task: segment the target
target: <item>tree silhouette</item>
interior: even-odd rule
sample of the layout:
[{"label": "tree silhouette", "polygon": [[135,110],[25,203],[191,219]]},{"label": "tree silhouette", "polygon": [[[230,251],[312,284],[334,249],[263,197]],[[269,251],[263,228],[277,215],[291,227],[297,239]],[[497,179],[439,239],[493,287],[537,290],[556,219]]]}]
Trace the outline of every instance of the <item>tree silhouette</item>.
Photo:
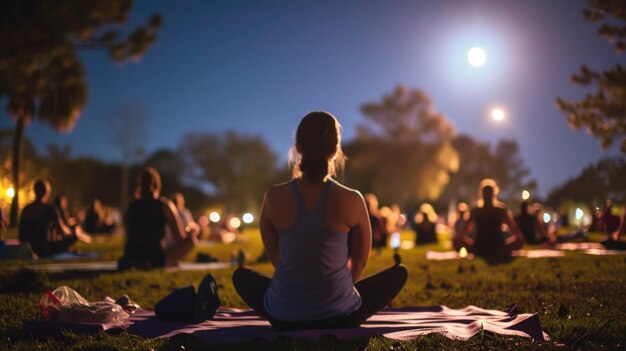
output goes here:
[{"label": "tree silhouette", "polygon": [[530,178],[530,171],[524,164],[519,152],[519,146],[515,140],[501,140],[494,146],[488,143],[478,141],[467,135],[460,135],[451,142],[459,154],[460,164],[457,172],[451,175],[450,179],[439,201],[444,204],[453,199],[473,203],[478,197],[478,188],[482,179],[491,178],[496,180],[500,189],[500,194],[499,198],[505,201],[518,201],[522,190],[527,190],[532,193],[536,187],[536,182]]},{"label": "tree silhouette", "polygon": [[218,200],[224,204],[227,211],[246,211],[257,209],[261,202],[264,192],[276,179],[277,169],[276,165],[277,157],[264,140],[258,136],[243,135],[232,131],[224,133],[197,133],[185,135],[181,144],[179,154],[183,156],[186,162],[187,173],[201,183],[208,183],[213,189]]},{"label": "tree silhouette", "polygon": [[[570,126],[576,129],[586,128],[589,133],[600,139],[602,147],[606,149],[616,140],[621,141],[621,151],[626,154],[626,67],[619,63],[614,66],[603,71],[596,71],[584,65],[578,74],[574,74],[571,78],[573,84],[597,89],[593,92],[587,93],[585,97],[576,101],[570,101],[557,97],[557,105],[560,110],[567,114],[567,120]],[[611,41],[619,55],[626,49],[626,3],[622,0],[589,0],[587,6],[582,12],[586,19],[593,22],[603,22],[597,33]]]},{"label": "tree silhouette", "polygon": [[449,173],[456,171],[458,164],[458,156],[451,144],[454,134],[452,126],[446,117],[435,110],[432,101],[423,91],[399,85],[391,94],[383,96],[382,101],[367,103],[361,106],[361,111],[370,123],[360,126],[356,139],[346,145],[346,153],[349,158],[347,165],[346,177],[349,184],[365,192],[373,192],[384,202],[396,202],[407,207],[419,200],[431,200],[436,199],[449,179]]},{"label": "tree silhouette", "polygon": [[626,203],[626,160],[619,157],[613,158],[605,158],[584,168],[579,175],[571,178],[563,184],[551,191],[548,196],[547,203],[556,206],[564,203],[568,201],[582,202],[592,205],[598,205],[603,204],[606,199],[610,199],[617,203]]},{"label": "tree silhouette", "polygon": [[[153,15],[147,25],[138,27],[125,38],[120,39],[121,33],[119,27],[127,20],[132,4],[132,0],[100,0],[78,1],[36,0],[5,0],[0,3],[0,88],[0,100],[6,99],[6,112],[16,123],[12,162],[12,171],[14,187],[19,190],[20,147],[25,127],[35,118],[46,123],[58,131],[71,131],[87,101],[87,85],[84,68],[78,56],[77,50],[106,49],[114,61],[121,62],[139,59],[156,39],[156,31],[161,25],[161,15]],[[10,220],[13,226],[16,222],[19,198],[15,196],[12,201]]]}]

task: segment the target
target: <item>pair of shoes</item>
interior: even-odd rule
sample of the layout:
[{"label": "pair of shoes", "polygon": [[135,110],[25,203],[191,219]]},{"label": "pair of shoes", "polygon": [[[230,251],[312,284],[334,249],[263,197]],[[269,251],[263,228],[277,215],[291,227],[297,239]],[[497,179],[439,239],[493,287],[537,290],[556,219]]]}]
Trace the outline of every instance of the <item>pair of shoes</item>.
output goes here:
[{"label": "pair of shoes", "polygon": [[213,274],[205,276],[199,286],[197,293],[191,285],[180,288],[174,291],[157,302],[155,306],[155,313],[158,319],[169,322],[201,322],[210,319],[212,319],[219,306],[218,286]]}]

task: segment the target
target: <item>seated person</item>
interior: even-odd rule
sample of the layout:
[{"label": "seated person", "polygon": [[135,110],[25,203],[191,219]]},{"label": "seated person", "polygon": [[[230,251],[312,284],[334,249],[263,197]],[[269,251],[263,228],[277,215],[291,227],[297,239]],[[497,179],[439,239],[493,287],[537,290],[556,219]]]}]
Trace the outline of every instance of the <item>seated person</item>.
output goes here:
[{"label": "seated person", "polygon": [[378,201],[377,197],[373,194],[369,193],[370,194],[365,194],[364,198],[368,212],[372,233],[372,247],[379,250],[387,246],[387,240],[388,234],[386,228],[386,222],[379,213],[378,205]]},{"label": "seated person", "polygon": [[[454,234],[453,239],[460,236],[466,225],[469,219],[469,206],[464,202],[460,202],[457,206],[457,218],[454,224]],[[471,238],[475,238],[475,233],[473,232],[468,234]]]},{"label": "seated person", "polygon": [[7,223],[5,219],[3,210],[0,207],[0,240],[4,240],[4,231],[5,231],[7,227]]},{"label": "seated person", "polygon": [[535,214],[531,214],[530,211],[531,207],[529,201],[522,201],[520,204],[520,214],[515,217],[515,221],[522,233],[525,239],[526,243],[533,244],[539,243],[540,241],[537,237],[537,233],[542,231],[542,224],[538,222],[538,218]]},{"label": "seated person", "polygon": [[[520,249],[524,243],[524,237],[516,224],[513,220],[507,208],[496,199],[498,190],[497,185],[492,179],[484,179],[480,185],[482,200],[479,201],[479,206],[474,208],[470,212],[470,217],[468,222],[460,237],[455,240],[454,244],[455,250],[460,250],[461,247],[465,247],[476,255],[495,262],[509,258],[512,250]],[[505,239],[503,233],[503,225],[506,225],[513,234]],[[476,239],[471,239],[467,234],[476,227]]]},{"label": "seated person", "polygon": [[185,206],[185,198],[181,193],[177,192],[172,194],[170,198],[173,203],[178,211],[183,227],[187,233],[192,233],[197,235],[199,233],[200,229],[199,225],[195,222],[191,213]]},{"label": "seated person", "polygon": [[90,233],[111,233],[115,227],[114,224],[107,223],[103,212],[101,203],[99,199],[95,198],[90,205],[86,213],[85,218],[83,225],[84,230]]},{"label": "seated person", "polygon": [[436,222],[437,216],[434,210],[430,204],[425,203],[420,206],[419,212],[415,215],[414,220],[414,230],[416,234],[415,245],[421,245],[431,243],[437,243],[436,228]]},{"label": "seated person", "polygon": [[619,241],[620,232],[623,225],[622,220],[619,216],[613,213],[613,204],[611,200],[606,200],[603,213],[602,214],[603,231],[607,239],[601,243],[609,250],[626,250],[626,242]]},{"label": "seated person", "polygon": [[[144,269],[166,266],[175,266],[191,251],[197,240],[196,235],[188,235],[184,230],[178,212],[171,201],[166,198],[160,197],[160,191],[161,187],[160,176],[154,168],[147,168],[138,176],[135,198],[129,205],[124,217],[124,223],[126,230],[126,240],[124,250],[124,255],[119,262],[119,269],[126,269],[134,267]],[[166,226],[173,237],[165,243],[166,235]]]},{"label": "seated person", "polygon": [[79,228],[72,228],[67,226],[63,221],[62,217],[55,207],[46,203],[50,194],[50,185],[48,181],[40,179],[34,183],[35,201],[23,208],[19,224],[19,240],[30,244],[34,253],[41,257],[45,257],[58,253],[68,251],[69,247],[79,240],[90,243],[92,239]]},{"label": "seated person", "polygon": [[311,112],[302,119],[296,133],[296,146],[297,155],[291,181],[273,186],[266,192],[260,216],[260,229],[264,246],[275,269],[273,277],[240,266],[232,276],[235,288],[244,301],[257,312],[268,319],[275,329],[288,330],[315,328],[349,328],[358,326],[371,316],[389,304],[405,284],[408,275],[405,265],[396,265],[366,278],[361,279],[371,248],[371,229],[364,200],[358,191],[345,187],[331,178],[335,173],[336,167],[343,164],[344,158],[340,145],[340,126],[335,117],[326,112]]}]

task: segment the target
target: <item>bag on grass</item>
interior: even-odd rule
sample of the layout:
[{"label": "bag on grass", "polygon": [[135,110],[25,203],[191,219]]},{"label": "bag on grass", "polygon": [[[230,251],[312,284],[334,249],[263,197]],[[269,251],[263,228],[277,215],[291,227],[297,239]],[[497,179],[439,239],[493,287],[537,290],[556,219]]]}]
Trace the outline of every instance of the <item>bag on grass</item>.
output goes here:
[{"label": "bag on grass", "polygon": [[104,324],[112,322],[118,322],[126,320],[129,316],[122,307],[114,302],[104,301],[89,302],[77,292],[71,288],[66,286],[62,286],[52,291],[46,290],[40,299],[39,305],[41,313],[44,319],[62,322],[93,323],[99,323]]}]

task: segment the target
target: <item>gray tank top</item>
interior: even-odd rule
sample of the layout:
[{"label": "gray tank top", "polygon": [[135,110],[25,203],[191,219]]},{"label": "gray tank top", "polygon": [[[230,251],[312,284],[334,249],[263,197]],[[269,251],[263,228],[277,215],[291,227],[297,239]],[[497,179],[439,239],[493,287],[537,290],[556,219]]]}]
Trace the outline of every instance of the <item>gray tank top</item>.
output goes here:
[{"label": "gray tank top", "polygon": [[285,321],[309,321],[350,314],[361,306],[361,299],[352,282],[351,275],[347,267],[348,255],[348,234],[334,231],[324,224],[323,209],[334,181],[330,180],[326,183],[317,205],[311,213],[307,211],[297,186],[297,182],[292,180],[290,184],[296,200],[298,209],[295,224],[287,229],[279,232],[279,242],[280,256],[276,270],[264,298],[264,305],[268,313],[274,318]]}]

